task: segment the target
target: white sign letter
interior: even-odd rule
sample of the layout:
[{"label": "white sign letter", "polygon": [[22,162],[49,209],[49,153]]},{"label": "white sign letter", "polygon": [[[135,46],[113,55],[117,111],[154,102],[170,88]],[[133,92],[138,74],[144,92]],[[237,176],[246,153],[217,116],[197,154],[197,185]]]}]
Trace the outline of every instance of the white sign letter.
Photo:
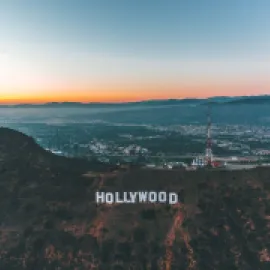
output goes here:
[{"label": "white sign letter", "polygon": [[166,203],[167,197],[167,196],[166,192],[159,192],[158,199],[160,203]]},{"label": "white sign letter", "polygon": [[111,204],[114,202],[114,198],[112,193],[106,193],[106,203]]},{"label": "white sign letter", "polygon": [[104,192],[96,192],[96,203],[104,203],[105,201],[105,197],[104,194],[105,196]]},{"label": "white sign letter", "polygon": [[155,192],[149,192],[149,197],[148,198],[149,202],[153,202],[152,203],[157,201],[157,193]]},{"label": "white sign letter", "polygon": [[170,193],[169,194],[169,204],[176,204],[178,201],[178,194],[172,192]]}]

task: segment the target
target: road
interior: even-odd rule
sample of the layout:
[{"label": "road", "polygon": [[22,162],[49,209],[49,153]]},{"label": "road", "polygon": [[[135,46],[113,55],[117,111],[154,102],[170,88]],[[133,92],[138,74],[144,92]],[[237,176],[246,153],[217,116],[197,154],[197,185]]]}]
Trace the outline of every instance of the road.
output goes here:
[{"label": "road", "polygon": [[[257,156],[250,156],[236,157],[237,159],[231,156],[213,156],[214,160],[228,161],[232,162],[243,161],[255,161],[259,159],[259,157]],[[168,156],[152,155],[148,155],[144,157],[151,158],[157,158],[166,159],[177,158],[181,159],[190,158],[194,158],[198,157],[198,154],[188,154],[184,155],[172,155]],[[138,155],[119,155],[121,154],[115,155],[111,154],[109,155],[102,154],[98,155],[95,155],[95,157],[102,157],[106,158],[110,157],[133,158],[141,157]]]}]

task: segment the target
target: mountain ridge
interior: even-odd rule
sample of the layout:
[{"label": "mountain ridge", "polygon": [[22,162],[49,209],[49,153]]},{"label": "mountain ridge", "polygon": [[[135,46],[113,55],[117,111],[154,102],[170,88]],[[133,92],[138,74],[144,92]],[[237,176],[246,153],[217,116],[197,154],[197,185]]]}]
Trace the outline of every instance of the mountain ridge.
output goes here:
[{"label": "mountain ridge", "polygon": [[140,106],[149,105],[163,105],[165,106],[170,105],[193,104],[200,104],[204,105],[210,102],[214,104],[223,104],[227,105],[234,104],[247,104],[266,103],[270,102],[270,95],[259,95],[257,96],[220,96],[205,98],[196,98],[174,99],[157,99],[128,102],[111,103],[109,102],[90,102],[86,103],[80,102],[52,102],[40,104],[32,104],[30,103],[9,105],[5,104],[0,105],[0,108],[24,108],[29,107],[40,108],[45,107],[43,108],[50,107],[106,107],[129,106],[133,106],[131,105],[137,106],[142,105]]}]

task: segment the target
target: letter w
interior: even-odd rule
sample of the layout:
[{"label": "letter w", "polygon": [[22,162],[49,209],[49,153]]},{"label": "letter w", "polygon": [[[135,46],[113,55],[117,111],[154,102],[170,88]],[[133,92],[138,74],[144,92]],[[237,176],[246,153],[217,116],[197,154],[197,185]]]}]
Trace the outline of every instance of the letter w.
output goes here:
[{"label": "letter w", "polygon": [[147,192],[139,192],[139,202],[146,202],[147,198]]}]

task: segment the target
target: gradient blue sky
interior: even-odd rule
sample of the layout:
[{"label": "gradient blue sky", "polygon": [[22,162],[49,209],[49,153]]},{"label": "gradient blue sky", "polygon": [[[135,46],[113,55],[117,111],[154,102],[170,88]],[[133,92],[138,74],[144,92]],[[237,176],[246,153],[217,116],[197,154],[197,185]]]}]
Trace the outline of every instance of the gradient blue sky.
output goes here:
[{"label": "gradient blue sky", "polygon": [[0,0],[0,92],[2,101],[25,100],[51,100],[56,99],[75,100],[124,100],[152,98],[223,95],[268,94],[270,85],[270,0],[177,0],[72,0]]}]

